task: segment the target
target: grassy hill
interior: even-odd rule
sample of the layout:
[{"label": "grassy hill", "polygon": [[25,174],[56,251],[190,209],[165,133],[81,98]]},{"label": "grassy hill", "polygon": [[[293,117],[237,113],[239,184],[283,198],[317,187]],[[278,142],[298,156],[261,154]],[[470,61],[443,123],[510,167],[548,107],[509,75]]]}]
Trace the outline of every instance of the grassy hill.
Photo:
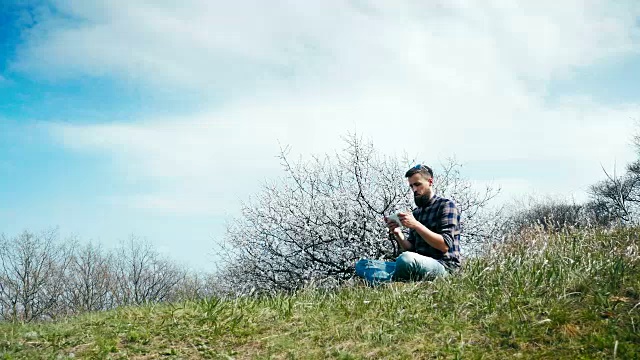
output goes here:
[{"label": "grassy hill", "polygon": [[121,358],[142,359],[210,358],[214,359],[277,358],[328,358],[349,359],[372,358],[464,358],[507,359],[511,358],[578,359],[605,358],[631,359],[640,358],[640,254],[637,228],[612,232],[598,231],[575,231],[562,234],[530,233],[495,249],[491,256],[467,262],[463,273],[446,279],[424,283],[398,283],[372,288],[356,282],[338,290],[307,289],[291,295],[230,300],[211,299],[175,304],[125,308],[103,313],[93,313],[49,323],[33,324],[0,324],[0,358],[9,359]]}]

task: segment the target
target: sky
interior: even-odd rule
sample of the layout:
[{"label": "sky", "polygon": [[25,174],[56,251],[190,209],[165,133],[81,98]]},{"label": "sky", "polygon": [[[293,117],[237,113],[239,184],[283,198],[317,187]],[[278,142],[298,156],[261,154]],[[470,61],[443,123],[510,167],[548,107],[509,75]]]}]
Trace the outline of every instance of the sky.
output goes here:
[{"label": "sky", "polygon": [[149,240],[163,254],[193,269],[211,271],[216,264],[215,244],[223,240],[226,224],[241,215],[241,204],[259,191],[262,182],[283,176],[277,155],[281,146],[291,146],[293,157],[329,153],[343,148],[341,137],[352,131],[369,140],[382,154],[407,154],[435,166],[453,156],[463,165],[463,174],[479,186],[489,183],[502,187],[500,202],[525,196],[557,196],[582,201],[588,198],[588,186],[604,178],[602,169],[622,171],[637,155],[631,141],[640,117],[640,2],[595,0],[536,1],[522,0],[347,1],[155,0],[0,0],[0,232],[11,237],[25,230],[36,231],[57,227],[62,237],[73,236],[110,247],[134,235]]}]

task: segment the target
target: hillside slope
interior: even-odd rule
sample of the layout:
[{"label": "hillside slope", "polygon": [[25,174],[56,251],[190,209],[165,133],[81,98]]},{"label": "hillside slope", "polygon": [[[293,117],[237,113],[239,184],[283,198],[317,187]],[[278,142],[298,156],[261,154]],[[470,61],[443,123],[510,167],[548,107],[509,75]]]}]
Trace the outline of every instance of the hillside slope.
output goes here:
[{"label": "hillside slope", "polygon": [[476,358],[491,359],[524,358],[567,359],[608,358],[631,359],[640,357],[640,256],[637,229],[609,232],[592,230],[550,235],[539,232],[532,232],[507,245],[496,247],[491,256],[467,262],[461,274],[434,282],[420,283],[398,283],[372,288],[356,282],[338,290],[307,289],[291,295],[230,300],[209,299],[178,304],[152,305],[91,314],[42,324],[0,324],[0,359],[77,358],[185,359],[190,358],[234,359],[257,358],[331,358],[348,359],[371,358]]}]

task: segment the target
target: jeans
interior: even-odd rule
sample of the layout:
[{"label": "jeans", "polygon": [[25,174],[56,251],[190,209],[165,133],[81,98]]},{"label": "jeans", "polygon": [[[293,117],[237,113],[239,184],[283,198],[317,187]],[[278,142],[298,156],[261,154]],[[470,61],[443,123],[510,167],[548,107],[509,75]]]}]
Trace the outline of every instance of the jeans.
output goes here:
[{"label": "jeans", "polygon": [[446,276],[447,272],[444,266],[433,258],[407,251],[403,253],[395,261],[389,261],[362,259],[357,262],[355,266],[355,271],[357,275],[363,278],[369,283],[374,284],[396,280],[432,280],[439,276]]}]

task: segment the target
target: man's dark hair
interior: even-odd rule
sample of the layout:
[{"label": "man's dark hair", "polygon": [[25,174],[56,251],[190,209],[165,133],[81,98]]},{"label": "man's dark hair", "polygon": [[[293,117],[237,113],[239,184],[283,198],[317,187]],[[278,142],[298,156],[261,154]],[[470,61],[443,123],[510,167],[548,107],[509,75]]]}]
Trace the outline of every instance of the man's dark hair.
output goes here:
[{"label": "man's dark hair", "polygon": [[417,173],[423,174],[422,175],[426,178],[433,178],[433,172],[431,168],[425,165],[418,164],[410,169],[406,172],[405,177],[408,178],[412,176]]}]

